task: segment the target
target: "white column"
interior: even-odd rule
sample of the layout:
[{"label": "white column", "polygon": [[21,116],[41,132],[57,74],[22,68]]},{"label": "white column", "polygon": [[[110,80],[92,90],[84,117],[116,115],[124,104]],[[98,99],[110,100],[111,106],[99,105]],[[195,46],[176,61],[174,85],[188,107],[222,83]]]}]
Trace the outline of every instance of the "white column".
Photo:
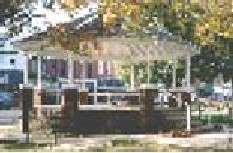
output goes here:
[{"label": "white column", "polygon": [[188,104],[186,105],[187,109],[187,115],[186,113],[187,117],[187,131],[191,131],[191,106]]},{"label": "white column", "polygon": [[103,67],[104,65],[102,60],[98,60],[98,75],[103,75],[104,73]]},{"label": "white column", "polygon": [[172,87],[175,88],[176,88],[176,60],[173,60],[172,74]]},{"label": "white column", "polygon": [[41,69],[41,56],[37,56],[37,85],[38,89],[41,89],[42,84],[42,80]]},{"label": "white column", "polygon": [[164,105],[164,98],[162,102],[162,99],[163,93],[158,93],[158,100],[160,103],[160,107],[163,107]]},{"label": "white column", "polygon": [[135,80],[134,69],[134,65],[132,63],[131,67],[131,71],[130,78],[131,76],[130,81],[131,85],[131,89],[134,89],[135,87]]},{"label": "white column", "polygon": [[94,105],[97,105],[97,80],[94,80],[94,95],[95,93],[94,98]]},{"label": "white column", "polygon": [[74,61],[72,56],[70,52],[68,55],[68,83],[71,84],[73,83],[74,77]]},{"label": "white column", "polygon": [[178,107],[181,108],[182,106],[182,100],[181,93],[178,93]]},{"label": "white column", "polygon": [[111,94],[110,92],[107,96],[107,105],[111,105]]},{"label": "white column", "polygon": [[182,87],[185,88],[186,86],[186,78],[188,77],[184,76],[186,77],[181,79]]},{"label": "white column", "polygon": [[56,91],[56,104],[60,103],[59,102],[59,96],[60,90],[58,88]]},{"label": "white column", "polygon": [[190,72],[191,62],[191,58],[190,54],[187,55],[186,64],[186,81],[187,85],[186,83],[188,89],[189,87],[190,89],[190,77],[191,79]]},{"label": "white column", "polygon": [[82,79],[81,88],[84,89],[85,89],[85,80],[86,70],[85,65],[85,61],[82,61],[81,65],[82,64],[81,68],[82,66],[81,75],[81,81]]},{"label": "white column", "polygon": [[233,80],[231,78],[230,81],[229,81],[231,86],[230,91],[230,93],[229,98],[233,98]]},{"label": "white column", "polygon": [[85,68],[86,64],[84,60],[82,63],[82,79],[85,79],[86,73],[86,66]]},{"label": "white column", "polygon": [[212,115],[208,114],[208,126],[211,126],[211,116]]},{"label": "white column", "polygon": [[61,106],[64,106],[65,104],[65,97],[63,93],[61,96]]},{"label": "white column", "polygon": [[148,75],[147,82],[149,85],[150,81],[150,59],[149,55],[150,57],[149,53],[150,51],[148,47],[147,52],[147,67]]},{"label": "white column", "polygon": [[109,59],[107,62],[107,75],[111,75],[111,61]]},{"label": "white column", "polygon": [[43,7],[43,1],[42,0],[38,0],[37,3],[39,7]]},{"label": "white column", "polygon": [[37,86],[34,92],[34,103],[37,107],[36,106],[37,110],[37,117],[40,118],[42,117],[41,106],[41,95],[38,94],[41,92],[42,84],[42,78],[41,67],[42,57],[38,55],[37,56]]},{"label": "white column", "polygon": [[82,74],[83,83],[82,86],[83,84],[82,88],[85,89],[86,88],[85,83],[85,81],[84,81],[87,76],[86,71],[86,61],[83,61],[83,65]]},{"label": "white column", "polygon": [[29,60],[28,55],[25,54],[25,62],[24,75],[24,84],[28,84],[28,58]]}]

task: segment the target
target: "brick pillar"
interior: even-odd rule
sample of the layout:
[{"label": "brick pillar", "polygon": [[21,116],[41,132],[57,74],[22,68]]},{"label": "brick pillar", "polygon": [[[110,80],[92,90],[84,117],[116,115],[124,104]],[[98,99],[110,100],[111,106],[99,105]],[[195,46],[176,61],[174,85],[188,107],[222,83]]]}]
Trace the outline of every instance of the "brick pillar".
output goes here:
[{"label": "brick pillar", "polygon": [[151,133],[152,131],[152,120],[154,108],[154,98],[158,96],[158,90],[156,89],[140,89],[140,101],[142,108],[141,107],[142,123],[143,131],[146,133]]},{"label": "brick pillar", "polygon": [[177,93],[170,93],[173,95],[169,96],[169,107],[177,107],[178,104],[177,99]]},{"label": "brick pillar", "polygon": [[40,92],[41,90],[40,94],[41,98],[41,105],[45,105],[48,104],[47,101],[47,94],[45,89],[41,89]]},{"label": "brick pillar", "polygon": [[33,96],[33,107],[35,107],[37,112],[36,111],[36,116],[39,118],[42,116],[41,111],[42,100],[44,100],[44,96],[42,96],[42,89],[40,89],[37,87],[35,87],[33,93],[34,93]]},{"label": "brick pillar", "polygon": [[185,102],[187,102],[189,106],[191,103],[191,93],[185,92],[183,92],[181,96],[182,102],[183,103],[182,106],[186,105],[185,104]]},{"label": "brick pillar", "polygon": [[22,125],[23,133],[28,133],[29,131],[29,113],[32,109],[33,99],[33,89],[29,87],[23,87],[22,91],[21,89],[22,95],[22,118],[23,120]]},{"label": "brick pillar", "polygon": [[88,90],[82,89],[79,91],[80,97],[79,95],[79,99],[80,105],[88,105]]},{"label": "brick pillar", "polygon": [[78,102],[77,104],[78,98],[78,93],[76,88],[68,88],[64,89],[64,105],[62,111],[62,117],[63,121],[62,122],[62,126],[64,130],[73,129],[75,128],[75,119],[78,109]]}]

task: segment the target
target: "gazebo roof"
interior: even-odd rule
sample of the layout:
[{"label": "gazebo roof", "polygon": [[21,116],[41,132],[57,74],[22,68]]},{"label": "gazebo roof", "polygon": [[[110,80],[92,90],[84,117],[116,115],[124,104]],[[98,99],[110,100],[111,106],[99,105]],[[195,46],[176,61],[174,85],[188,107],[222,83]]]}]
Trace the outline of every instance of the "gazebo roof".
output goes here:
[{"label": "gazebo roof", "polygon": [[162,40],[162,41],[150,38],[145,39],[135,38],[101,38],[97,39],[98,43],[101,44],[102,49],[100,54],[97,56],[100,57],[110,59],[115,59],[119,60],[123,59],[137,62],[138,61],[147,61],[148,59],[148,52],[149,54],[149,60],[164,60],[181,59],[185,58],[187,55],[191,55],[197,53],[192,48],[180,43],[172,41],[166,41]]},{"label": "gazebo roof", "polygon": [[[159,40],[151,38],[129,38],[113,37],[107,38],[101,37],[97,37],[96,40],[98,47],[94,49],[94,44],[95,43],[91,42],[91,47],[89,46],[92,50],[91,55],[87,56],[74,55],[75,58],[90,60],[114,60],[135,62],[146,61],[148,60],[148,50],[149,52],[149,60],[163,60],[182,59],[189,55],[196,54],[197,50],[193,49],[193,47],[183,44],[179,42],[171,41]],[[17,42],[13,45],[15,49],[25,51],[26,54],[38,55],[43,56],[49,56],[53,58],[62,59],[69,57],[67,53],[61,46],[54,46],[50,44],[48,40],[44,39],[45,40],[38,40],[40,41],[32,40],[21,42]]]}]

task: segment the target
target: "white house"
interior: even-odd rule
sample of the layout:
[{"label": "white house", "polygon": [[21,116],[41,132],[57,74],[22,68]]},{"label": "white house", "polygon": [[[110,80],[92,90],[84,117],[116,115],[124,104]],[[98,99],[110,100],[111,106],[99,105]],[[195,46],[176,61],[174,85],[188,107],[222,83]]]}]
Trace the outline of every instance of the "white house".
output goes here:
[{"label": "white house", "polygon": [[25,70],[26,70],[26,56],[23,55],[22,52],[14,50],[13,47],[9,46],[5,46],[1,48],[0,49],[0,84],[18,84],[23,83]]}]

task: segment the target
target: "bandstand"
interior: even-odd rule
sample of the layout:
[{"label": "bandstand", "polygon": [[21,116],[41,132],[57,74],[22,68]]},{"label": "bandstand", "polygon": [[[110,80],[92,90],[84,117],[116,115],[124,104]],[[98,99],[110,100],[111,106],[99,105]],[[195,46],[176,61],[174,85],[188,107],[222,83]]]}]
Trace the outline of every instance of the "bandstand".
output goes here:
[{"label": "bandstand", "polygon": [[[91,50],[91,54],[87,56],[81,56],[68,51],[64,51],[63,47],[52,46],[46,41],[36,41],[18,42],[14,44],[16,49],[23,51],[28,60],[33,57],[37,57],[37,78],[36,85],[30,85],[28,79],[28,70],[25,68],[24,77],[24,82],[23,89],[31,86],[33,90],[32,94],[33,106],[37,111],[37,116],[40,117],[43,110],[49,111],[60,110],[67,108],[71,109],[75,106],[77,106],[74,111],[75,112],[83,110],[113,110],[123,109],[134,110],[144,110],[146,119],[148,116],[148,111],[154,111],[154,99],[158,97],[158,93],[162,93],[167,92],[172,98],[172,95],[181,95],[177,97],[185,97],[180,99],[178,103],[173,106],[178,107],[186,106],[187,124],[186,128],[189,132],[191,129],[191,108],[190,108],[192,96],[194,92],[190,82],[190,78],[191,56],[198,53],[197,49],[193,46],[172,40],[166,39],[161,40],[154,38],[140,39],[142,38],[125,38],[113,37],[109,38],[99,37],[95,39],[99,47],[95,48],[92,42],[88,42],[88,46]],[[42,91],[47,89],[43,84],[41,66],[42,59],[50,60],[53,59],[59,59],[67,61],[67,77],[59,78],[58,82],[60,86],[55,89],[60,93],[61,99],[60,97],[61,103],[58,105],[42,105]],[[157,61],[166,61],[171,60],[173,64],[172,75],[172,87],[169,89],[160,89],[154,84],[150,83],[149,77],[147,84],[136,86],[135,87],[134,64],[140,62],[147,63],[148,69],[148,75],[150,72],[150,63],[156,60]],[[107,74],[113,72],[112,66],[117,63],[127,63],[131,65],[130,88],[124,92],[112,93],[111,92],[99,93],[97,89],[98,88],[97,79],[98,75],[101,75],[103,70],[103,61],[107,63]],[[186,61],[185,78],[185,86],[181,88],[176,87],[176,63],[178,59],[183,59]],[[111,102],[111,96],[124,96],[139,102],[137,106],[125,106],[123,107],[113,106]],[[85,65],[89,63],[97,64],[95,74],[90,78],[88,78]],[[77,60],[80,64],[80,74],[78,78],[75,77],[74,72],[74,64]],[[99,105],[97,98],[100,96],[107,96],[107,103],[103,105]],[[91,93],[86,86],[87,81],[94,84],[94,89]],[[88,97],[94,96],[94,102],[92,105],[88,104]],[[73,105],[67,102],[69,101],[74,101]],[[143,99],[146,93],[148,99]],[[73,99],[67,98],[71,96]],[[74,95],[69,95],[74,92]]]}]

